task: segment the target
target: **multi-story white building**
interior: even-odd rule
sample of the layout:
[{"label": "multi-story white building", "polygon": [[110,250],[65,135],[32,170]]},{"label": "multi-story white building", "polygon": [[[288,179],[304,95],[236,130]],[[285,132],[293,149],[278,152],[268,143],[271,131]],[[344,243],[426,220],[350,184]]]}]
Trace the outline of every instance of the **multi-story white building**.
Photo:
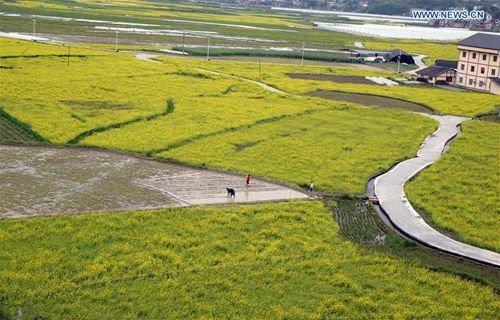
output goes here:
[{"label": "multi-story white building", "polygon": [[463,40],[458,43],[459,54],[457,70],[457,75],[455,85],[475,90],[497,94],[500,94],[500,35],[477,33]]}]

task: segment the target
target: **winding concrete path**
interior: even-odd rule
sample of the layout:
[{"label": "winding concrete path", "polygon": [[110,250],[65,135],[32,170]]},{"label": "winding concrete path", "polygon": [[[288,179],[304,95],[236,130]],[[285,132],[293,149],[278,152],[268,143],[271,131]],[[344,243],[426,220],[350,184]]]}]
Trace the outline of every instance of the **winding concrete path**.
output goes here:
[{"label": "winding concrete path", "polygon": [[417,154],[417,157],[401,162],[386,173],[379,176],[375,179],[375,194],[378,199],[380,206],[391,222],[400,232],[412,239],[427,246],[458,256],[464,257],[493,266],[500,267],[500,254],[456,241],[440,233],[427,224],[411,205],[407,199],[404,190],[405,183],[419,172],[439,159],[445,148],[447,142],[459,133],[458,125],[470,119],[462,117],[427,115],[439,121],[440,125],[437,131],[427,137]]}]

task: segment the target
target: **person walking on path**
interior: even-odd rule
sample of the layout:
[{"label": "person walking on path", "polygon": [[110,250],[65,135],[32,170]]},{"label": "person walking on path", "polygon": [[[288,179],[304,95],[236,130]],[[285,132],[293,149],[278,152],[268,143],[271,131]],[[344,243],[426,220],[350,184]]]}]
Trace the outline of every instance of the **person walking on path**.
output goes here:
[{"label": "person walking on path", "polygon": [[310,186],[310,191],[313,192],[314,190],[314,183],[311,179]]},{"label": "person walking on path", "polygon": [[250,174],[246,174],[248,175],[245,177],[246,182],[246,186],[248,187],[250,182],[251,177]]}]

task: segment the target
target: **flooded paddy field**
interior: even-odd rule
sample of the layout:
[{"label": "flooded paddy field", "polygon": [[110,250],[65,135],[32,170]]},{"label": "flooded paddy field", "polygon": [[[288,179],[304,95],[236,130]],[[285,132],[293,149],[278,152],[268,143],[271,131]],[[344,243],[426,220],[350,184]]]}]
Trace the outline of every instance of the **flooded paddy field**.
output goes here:
[{"label": "flooded paddy field", "polygon": [[[113,152],[82,148],[33,147],[25,146],[0,146],[0,218],[15,218],[42,215],[79,213],[101,211],[116,211],[138,209],[149,209],[178,206],[288,200],[309,198],[305,194],[289,188],[252,178],[249,188],[245,186],[244,176],[235,175],[190,168]],[[235,188],[236,198],[227,198],[226,188]]]}]

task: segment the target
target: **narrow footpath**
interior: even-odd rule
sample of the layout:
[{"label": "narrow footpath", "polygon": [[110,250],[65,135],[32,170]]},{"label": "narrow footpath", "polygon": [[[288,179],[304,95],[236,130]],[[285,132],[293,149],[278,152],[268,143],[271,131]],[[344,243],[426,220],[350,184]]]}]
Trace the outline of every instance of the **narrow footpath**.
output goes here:
[{"label": "narrow footpath", "polygon": [[427,56],[426,55],[418,54],[412,54],[414,57],[415,64],[419,67],[418,68],[414,70],[408,71],[405,73],[412,75],[417,75],[417,73],[416,72],[427,67],[423,61],[423,59],[427,58]]},{"label": "narrow footpath", "polygon": [[[289,94],[285,92],[261,82],[246,78],[232,75],[211,70],[202,68],[195,68],[196,70],[212,74],[244,81],[257,85],[263,88],[268,91],[285,95]],[[142,53],[140,54],[136,54],[135,57],[140,60],[144,60],[155,63],[162,63],[153,59],[153,58],[161,55],[150,54],[146,54]]]},{"label": "narrow footpath", "polygon": [[440,233],[427,224],[424,220],[412,206],[406,197],[404,190],[405,183],[419,172],[438,160],[444,151],[447,142],[459,133],[458,126],[469,118],[450,116],[444,116],[428,115],[440,122],[439,129],[426,139],[417,153],[417,157],[401,162],[386,173],[379,176],[375,179],[375,194],[383,211],[395,228],[405,235],[419,243],[453,255],[467,258],[485,264],[500,267],[500,254],[456,241]]}]

